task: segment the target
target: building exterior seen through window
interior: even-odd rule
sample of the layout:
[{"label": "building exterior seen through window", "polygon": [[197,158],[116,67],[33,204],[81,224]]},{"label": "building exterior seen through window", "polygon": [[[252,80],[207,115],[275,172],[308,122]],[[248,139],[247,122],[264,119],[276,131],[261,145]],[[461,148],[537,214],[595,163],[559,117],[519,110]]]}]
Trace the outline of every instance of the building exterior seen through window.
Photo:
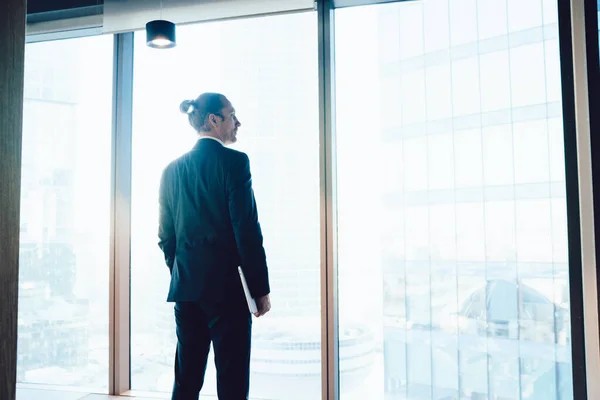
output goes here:
[{"label": "building exterior seen through window", "polygon": [[67,386],[104,391],[108,390],[109,356],[109,299],[110,178],[111,174],[112,83],[113,41],[110,36],[103,36],[30,44],[26,46],[22,164],[20,255],[18,334],[18,383]]},{"label": "building exterior seen through window", "polygon": [[[357,388],[377,388],[370,398],[447,400],[451,399],[542,400],[572,399],[569,294],[560,66],[556,1],[456,1],[428,0],[340,10],[336,12],[336,79],[340,333],[355,332],[357,324],[372,337],[372,352],[361,368],[340,348],[342,399],[354,399]],[[361,289],[367,296],[356,298]]]}]

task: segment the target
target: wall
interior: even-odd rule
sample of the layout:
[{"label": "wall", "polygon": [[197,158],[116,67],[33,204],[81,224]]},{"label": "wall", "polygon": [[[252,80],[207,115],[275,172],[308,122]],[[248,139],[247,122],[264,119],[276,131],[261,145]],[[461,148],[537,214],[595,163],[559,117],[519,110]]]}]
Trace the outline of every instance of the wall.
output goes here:
[{"label": "wall", "polygon": [[17,318],[19,235],[20,186],[24,64],[26,0],[1,0],[0,5],[0,77],[0,400],[15,400],[16,370]]}]

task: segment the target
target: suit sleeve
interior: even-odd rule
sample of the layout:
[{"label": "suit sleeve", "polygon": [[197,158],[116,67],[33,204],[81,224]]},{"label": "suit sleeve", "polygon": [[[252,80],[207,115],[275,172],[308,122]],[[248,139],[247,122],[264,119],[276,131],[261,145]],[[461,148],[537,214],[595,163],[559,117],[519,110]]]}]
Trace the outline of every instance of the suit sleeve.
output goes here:
[{"label": "suit sleeve", "polygon": [[168,199],[169,195],[168,169],[165,169],[162,173],[159,190],[159,227],[158,232],[159,240],[158,244],[164,254],[165,260],[168,267],[171,272],[175,261],[176,237],[172,212]]},{"label": "suit sleeve", "polygon": [[262,233],[258,218],[257,208],[253,190],[249,161],[247,155],[243,153],[236,153],[231,165],[227,183],[227,190],[229,211],[236,242],[242,265],[251,295],[255,298],[261,297],[270,293],[270,286]]}]

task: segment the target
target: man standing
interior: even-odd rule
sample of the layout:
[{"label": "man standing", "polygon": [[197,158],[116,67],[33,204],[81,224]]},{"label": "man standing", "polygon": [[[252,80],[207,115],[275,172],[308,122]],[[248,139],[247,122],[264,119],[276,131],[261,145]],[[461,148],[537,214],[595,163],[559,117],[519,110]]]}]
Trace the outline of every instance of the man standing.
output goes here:
[{"label": "man standing", "polygon": [[159,193],[159,243],[172,276],[167,302],[174,302],[178,341],[175,362],[175,378],[172,400],[197,400],[202,389],[211,341],[213,345],[217,375],[217,390],[219,400],[247,400],[249,390],[249,370],[252,321],[237,268],[242,266],[252,297],[256,300],[258,311],[254,316],[259,317],[270,311],[270,287],[262,234],[252,187],[248,155],[225,147],[236,142],[237,130],[241,125],[230,102],[225,96],[215,93],[204,93],[194,100],[183,101],[180,108],[200,137],[193,149],[168,165],[162,174]]}]

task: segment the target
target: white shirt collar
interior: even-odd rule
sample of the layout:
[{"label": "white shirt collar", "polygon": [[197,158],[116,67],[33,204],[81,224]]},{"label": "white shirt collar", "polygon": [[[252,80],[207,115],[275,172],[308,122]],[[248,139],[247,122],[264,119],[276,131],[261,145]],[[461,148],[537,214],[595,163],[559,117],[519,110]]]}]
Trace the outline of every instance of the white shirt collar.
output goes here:
[{"label": "white shirt collar", "polygon": [[225,146],[223,142],[219,139],[211,136],[200,136],[199,140],[206,139],[211,139],[218,142],[219,143],[224,146]]}]

